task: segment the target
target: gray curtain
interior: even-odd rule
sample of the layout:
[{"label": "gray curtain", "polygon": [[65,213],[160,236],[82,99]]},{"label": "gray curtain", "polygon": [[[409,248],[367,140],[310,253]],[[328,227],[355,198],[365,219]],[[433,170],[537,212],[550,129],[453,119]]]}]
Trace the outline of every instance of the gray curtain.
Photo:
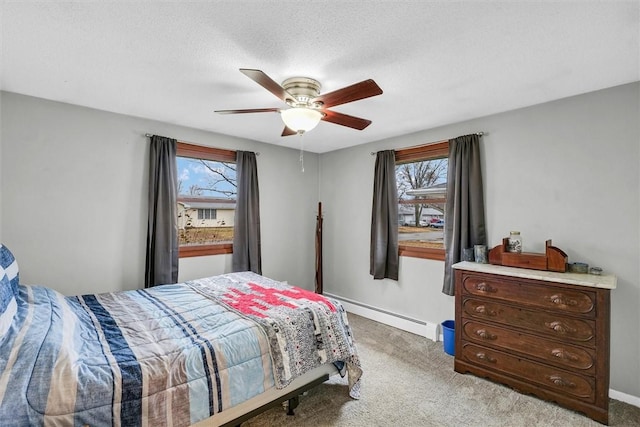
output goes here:
[{"label": "gray curtain", "polygon": [[262,274],[261,265],[261,243],[258,181],[256,157],[254,152],[237,151],[236,165],[237,175],[237,198],[235,211],[232,268],[233,272],[244,271],[252,271],[258,274]]},{"label": "gray curtain", "polygon": [[370,274],[376,279],[382,279],[386,278],[398,280],[399,263],[398,242],[398,201],[395,170],[395,150],[385,150],[377,153],[375,168],[370,245]]},{"label": "gray curtain", "polygon": [[462,250],[477,245],[486,245],[486,236],[483,190],[480,155],[479,135],[473,134],[459,137],[449,141],[449,150],[447,184],[447,199],[445,211],[445,246],[446,250],[444,280],[442,292],[448,295],[454,295],[454,275],[451,266],[462,259]]},{"label": "gray curtain", "polygon": [[150,287],[161,284],[176,283],[178,279],[178,255],[177,214],[177,177],[176,154],[177,140],[155,135],[151,137],[150,152],[150,157],[148,205],[148,225],[145,274],[145,287]]}]

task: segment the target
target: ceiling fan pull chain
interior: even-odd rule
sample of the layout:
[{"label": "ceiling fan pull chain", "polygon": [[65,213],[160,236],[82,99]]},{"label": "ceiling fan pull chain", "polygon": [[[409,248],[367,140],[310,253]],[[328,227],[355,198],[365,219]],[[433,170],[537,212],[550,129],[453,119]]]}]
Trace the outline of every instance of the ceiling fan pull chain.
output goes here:
[{"label": "ceiling fan pull chain", "polygon": [[304,173],[304,157],[303,142],[304,144],[303,136],[304,132],[298,132],[298,133],[300,137],[300,155],[299,160],[301,164],[301,172]]}]

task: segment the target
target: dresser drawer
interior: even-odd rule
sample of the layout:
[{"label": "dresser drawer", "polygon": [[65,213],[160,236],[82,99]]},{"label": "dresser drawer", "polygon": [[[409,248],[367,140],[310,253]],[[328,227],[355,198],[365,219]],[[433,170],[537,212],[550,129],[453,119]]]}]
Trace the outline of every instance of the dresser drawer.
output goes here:
[{"label": "dresser drawer", "polygon": [[543,312],[515,307],[505,304],[467,297],[462,300],[462,316],[466,318],[472,318],[485,320],[528,330],[547,337],[570,341],[593,347],[595,346],[595,322],[591,320],[585,320],[567,317],[548,312]]},{"label": "dresser drawer", "polygon": [[565,343],[545,339],[529,334],[523,334],[513,330],[474,321],[464,321],[462,328],[462,339],[508,351],[513,351],[538,359],[542,362],[569,369],[577,369],[588,375],[595,373],[595,354],[593,350],[569,345]]},{"label": "dresser drawer", "polygon": [[463,343],[461,359],[467,362],[507,375],[512,375],[520,380],[525,380],[538,385],[546,389],[574,397],[586,402],[595,402],[595,384],[593,378],[588,377],[569,372],[550,366],[533,362],[498,351],[468,343]]},{"label": "dresser drawer", "polygon": [[574,314],[579,314],[595,316],[595,293],[586,291],[543,285],[539,285],[514,281],[502,281],[491,276],[475,275],[467,275],[463,281],[463,292],[473,295],[489,297],[493,299],[500,300],[537,307],[562,311]]}]

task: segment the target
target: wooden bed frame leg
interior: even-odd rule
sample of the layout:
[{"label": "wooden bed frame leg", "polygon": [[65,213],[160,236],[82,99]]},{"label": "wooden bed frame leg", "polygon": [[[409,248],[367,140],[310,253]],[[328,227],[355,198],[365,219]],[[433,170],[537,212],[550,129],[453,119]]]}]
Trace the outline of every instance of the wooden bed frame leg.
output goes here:
[{"label": "wooden bed frame leg", "polygon": [[299,404],[299,396],[297,395],[288,400],[288,406],[287,415],[291,416],[295,415],[294,410]]}]

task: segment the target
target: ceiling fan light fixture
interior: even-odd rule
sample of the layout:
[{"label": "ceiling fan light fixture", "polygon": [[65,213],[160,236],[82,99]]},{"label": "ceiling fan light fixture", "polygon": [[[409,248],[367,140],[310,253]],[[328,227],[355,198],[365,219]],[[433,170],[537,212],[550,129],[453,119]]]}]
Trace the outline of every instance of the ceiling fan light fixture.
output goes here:
[{"label": "ceiling fan light fixture", "polygon": [[328,108],[383,94],[382,89],[371,79],[364,80],[358,83],[321,95],[320,91],[321,85],[317,80],[306,77],[292,77],[279,84],[272,79],[261,70],[241,68],[241,72],[268,91],[287,104],[290,108],[286,109],[274,108],[240,109],[234,110],[218,110],[214,112],[221,114],[264,113],[279,112],[286,127],[280,136],[284,137],[296,134],[300,135],[315,128],[320,120],[358,130],[364,130],[372,121],[330,110]]},{"label": "ceiling fan light fixture", "polygon": [[281,112],[281,116],[284,123],[288,128],[299,133],[307,132],[315,128],[324,115],[320,111],[303,107],[296,107],[283,110]]}]

